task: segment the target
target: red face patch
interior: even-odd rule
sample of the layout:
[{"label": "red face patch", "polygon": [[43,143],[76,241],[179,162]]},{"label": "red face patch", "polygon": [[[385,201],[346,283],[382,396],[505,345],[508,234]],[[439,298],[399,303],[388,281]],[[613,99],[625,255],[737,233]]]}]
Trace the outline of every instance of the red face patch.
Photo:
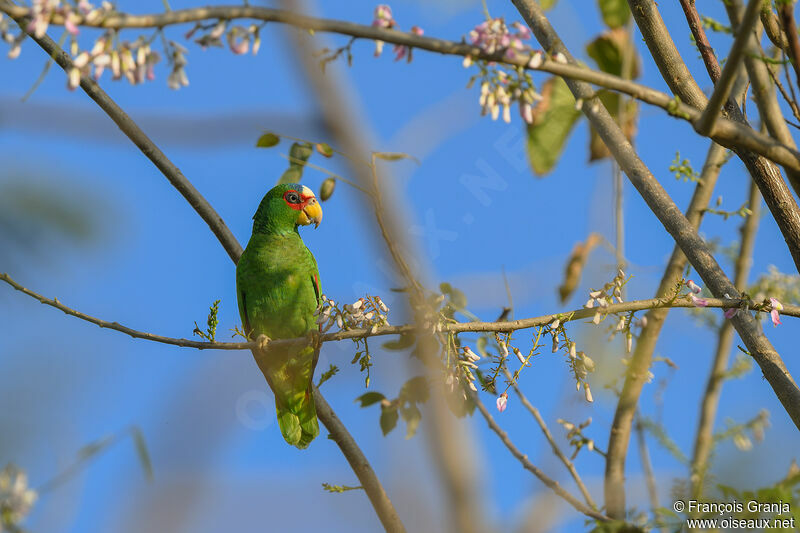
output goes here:
[{"label": "red face patch", "polygon": [[291,189],[284,193],[283,198],[287,205],[291,208],[298,211],[303,209],[314,196],[312,195],[305,195],[295,190]]}]

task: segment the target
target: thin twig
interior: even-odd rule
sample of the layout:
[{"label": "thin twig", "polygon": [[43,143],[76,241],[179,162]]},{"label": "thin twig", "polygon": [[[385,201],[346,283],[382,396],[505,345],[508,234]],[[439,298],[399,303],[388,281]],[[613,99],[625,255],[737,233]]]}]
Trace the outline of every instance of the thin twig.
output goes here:
[{"label": "thin twig", "polygon": [[[669,308],[650,310],[646,316],[646,323],[639,336],[629,363],[609,434],[608,452],[606,464],[605,482],[606,498],[624,498],[624,479],[625,465],[632,427],[640,395],[646,381],[659,336],[668,314]],[[686,212],[686,216],[694,229],[698,228],[711,198],[723,164],[725,160],[726,150],[713,142],[709,149],[700,177]],[[676,243],[656,292],[656,297],[665,297],[671,293],[682,274],[687,262],[686,257]]]},{"label": "thin twig", "polygon": [[559,483],[545,474],[537,467],[531,463],[527,456],[520,451],[510,439],[508,435],[497,423],[482,401],[477,393],[468,389],[465,389],[486,421],[490,429],[497,434],[501,441],[515,458],[522,463],[523,467],[532,473],[550,489],[556,494],[565,500],[577,510],[586,515],[601,521],[609,521],[609,517],[588,507],[566,491]]},{"label": "thin twig", "polygon": [[680,0],[681,5],[694,39],[708,72],[710,78],[716,84],[720,78],[722,72],[714,51],[710,44],[701,19],[695,5],[695,0]]},{"label": "thin twig", "polygon": [[637,412],[635,419],[635,429],[637,436],[637,441],[640,458],[646,482],[651,511],[655,517],[656,511],[659,507],[657,487],[645,436],[644,427],[641,420],[641,415]]},{"label": "thin twig", "polygon": [[577,471],[572,461],[563,453],[550,432],[548,427],[537,408],[533,406],[513,379],[508,369],[504,365],[503,370],[507,379],[512,383],[512,387],[523,405],[533,416],[551,447],[553,452],[566,467],[582,494],[586,503],[592,508],[596,510],[597,506],[588,490]]},{"label": "thin twig", "polygon": [[737,29],[735,38],[724,67],[719,78],[716,82],[714,90],[700,118],[694,127],[699,134],[706,136],[711,131],[720,113],[720,109],[727,100],[733,87],[741,61],[751,37],[751,33],[756,23],[759,19],[759,13],[763,0],[750,0],[741,22]]},{"label": "thin twig", "polygon": [[783,27],[784,33],[788,41],[788,49],[797,78],[798,84],[800,87],[800,64],[797,62],[800,61],[800,42],[798,39],[798,34],[794,16],[794,3],[787,1],[778,7],[779,17]]},{"label": "thin twig", "polygon": [[[702,494],[703,484],[713,443],[713,428],[723,384],[734,339],[734,331],[730,322],[725,320],[720,329],[714,359],[707,380],[705,392],[701,401],[698,423],[691,466],[691,493],[693,498],[700,498]],[[742,224],[740,247],[735,266],[735,285],[743,290],[747,285],[760,217],[761,196],[757,187],[750,181],[748,206],[751,212]]]}]

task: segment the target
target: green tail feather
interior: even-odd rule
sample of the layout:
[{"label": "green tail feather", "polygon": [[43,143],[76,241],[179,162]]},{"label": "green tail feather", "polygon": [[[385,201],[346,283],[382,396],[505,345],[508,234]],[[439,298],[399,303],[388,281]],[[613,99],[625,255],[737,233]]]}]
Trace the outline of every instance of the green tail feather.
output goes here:
[{"label": "green tail feather", "polygon": [[310,388],[303,393],[287,398],[282,403],[276,394],[276,408],[279,426],[286,442],[301,449],[306,449],[313,439],[319,435],[319,427],[311,389]]}]

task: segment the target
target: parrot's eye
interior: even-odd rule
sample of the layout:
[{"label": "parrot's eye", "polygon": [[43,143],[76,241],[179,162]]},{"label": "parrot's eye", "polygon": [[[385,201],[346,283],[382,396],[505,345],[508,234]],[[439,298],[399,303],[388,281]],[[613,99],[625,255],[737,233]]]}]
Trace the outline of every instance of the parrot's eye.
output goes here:
[{"label": "parrot's eye", "polygon": [[298,204],[302,202],[298,193],[294,191],[288,191],[285,196],[285,200],[289,203],[294,204]]}]

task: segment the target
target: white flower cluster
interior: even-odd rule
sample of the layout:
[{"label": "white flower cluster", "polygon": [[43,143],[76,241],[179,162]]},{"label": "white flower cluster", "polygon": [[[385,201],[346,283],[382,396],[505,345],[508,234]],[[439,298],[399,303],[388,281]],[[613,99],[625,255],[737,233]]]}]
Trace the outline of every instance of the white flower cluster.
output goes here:
[{"label": "white flower cluster", "polygon": [[252,50],[252,54],[256,55],[260,48],[261,43],[260,32],[262,25],[252,24],[246,27],[241,25],[233,25],[229,27],[228,21],[221,20],[209,26],[209,25],[198,24],[184,36],[188,39],[192,38],[197,31],[207,31],[194,41],[201,46],[204,50],[210,47],[224,47],[223,40],[223,35],[230,49],[235,55],[242,55]]},{"label": "white flower cluster", "polygon": [[[31,0],[31,21],[25,29],[17,34],[12,33],[10,19],[0,14],[0,39],[11,46],[7,56],[12,60],[20,55],[22,43],[29,33],[39,39],[45,36],[55,16],[71,36],[69,50],[74,65],[67,70],[68,88],[73,91],[79,85],[82,76],[91,76],[98,80],[106,68],[112,72],[112,79],[117,80],[124,78],[134,85],[155,79],[154,65],[160,60],[160,54],[151,49],[152,38],[139,37],[134,41],[120,41],[118,30],[108,30],[96,40],[90,50],[80,50],[76,37],[79,33],[79,25],[83,23],[94,24],[116,11],[112,3],[104,0],[98,8],[86,0],[67,2],[60,0]],[[206,32],[194,41],[204,48],[211,46],[223,47],[223,37],[233,54],[257,53],[261,45],[260,30],[263,25],[252,24],[248,26],[232,25],[223,20],[211,23],[199,23],[185,35],[188,40],[198,31]],[[169,88],[176,89],[189,85],[185,70],[187,49],[175,42],[164,39],[164,50],[172,69],[167,81]]]},{"label": "white flower cluster", "polygon": [[[624,271],[620,267],[612,281],[605,284],[601,290],[591,290],[590,297],[584,305],[585,308],[598,308],[593,318],[593,322],[598,325],[605,313],[602,311],[615,301],[618,303],[623,303],[622,294],[621,290],[627,281]],[[624,328],[626,324],[623,323],[620,329]]]},{"label": "white flower cluster", "polygon": [[566,437],[570,442],[570,444],[576,448],[574,455],[572,457],[573,460],[582,446],[586,446],[587,450],[594,451],[594,441],[583,435],[583,430],[591,424],[593,418],[589,418],[578,426],[562,419],[557,419],[557,422],[568,431]]},{"label": "white flower cluster", "polygon": [[[467,386],[472,390],[477,392],[477,388],[474,383],[476,379],[472,371],[478,368],[477,363],[481,358],[466,345],[458,355],[454,368],[448,374],[444,381],[450,392],[454,392],[457,385],[458,386],[462,379],[466,380]],[[466,399],[466,395],[464,392],[464,399]]]},{"label": "white flower cluster", "polygon": [[82,76],[93,76],[95,80],[99,79],[107,68],[111,71],[113,80],[124,78],[134,85],[155,79],[154,66],[160,59],[160,54],[156,51],[152,50],[149,43],[144,37],[140,37],[132,43],[125,41],[113,44],[118,41],[115,32],[107,32],[96,40],[91,50],[78,52],[77,47],[77,42],[73,41],[73,66],[68,72],[68,88],[73,91],[79,84]]},{"label": "white flower cluster", "polygon": [[0,531],[2,531],[3,523],[9,523],[15,527],[29,513],[37,497],[36,491],[28,487],[28,482],[26,473],[13,465],[9,464],[0,473]]},{"label": "white flower cluster", "polygon": [[533,106],[535,102],[541,100],[542,96],[537,92],[531,83],[527,83],[524,78],[513,81],[506,71],[496,70],[494,74],[485,77],[481,84],[480,89],[479,103],[482,115],[490,115],[493,121],[498,119],[502,109],[502,120],[507,123],[511,123],[511,113],[510,109],[513,102],[518,102],[521,116],[526,123],[532,123],[534,119],[533,112]]},{"label": "white flower cluster", "polygon": [[593,398],[589,384],[586,380],[589,373],[594,372],[595,368],[595,363],[585,352],[577,350],[576,342],[568,338],[560,318],[557,318],[549,324],[549,332],[552,337],[552,353],[557,352],[561,346],[560,339],[562,335],[564,339],[563,347],[566,351],[569,358],[568,362],[575,378],[576,382],[576,390],[580,390],[583,386],[586,402],[593,402]]},{"label": "white flower cluster", "polygon": [[360,298],[351,304],[345,304],[340,308],[334,300],[329,299],[323,294],[321,298],[322,302],[314,314],[316,321],[320,326],[322,331],[326,332],[335,324],[340,330],[365,329],[374,334],[379,327],[390,325],[387,318],[389,309],[379,296],[368,296]]}]

